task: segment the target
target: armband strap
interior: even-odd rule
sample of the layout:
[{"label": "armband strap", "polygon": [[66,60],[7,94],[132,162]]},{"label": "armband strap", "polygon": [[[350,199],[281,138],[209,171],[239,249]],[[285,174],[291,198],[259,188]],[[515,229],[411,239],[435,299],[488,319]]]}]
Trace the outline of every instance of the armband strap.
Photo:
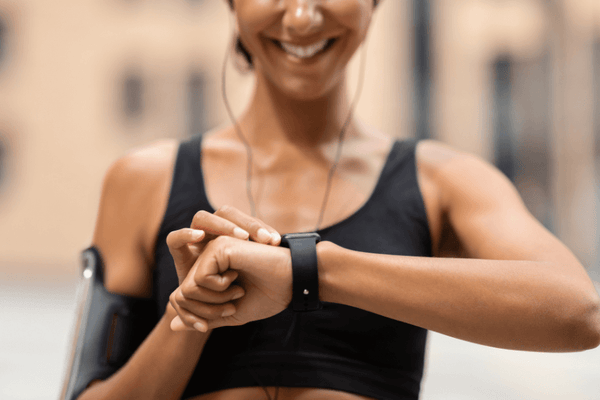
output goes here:
[{"label": "armband strap", "polygon": [[316,251],[316,245],[320,240],[320,236],[316,233],[295,233],[283,235],[281,245],[289,248],[291,253],[293,281],[292,288],[292,298],[291,307],[293,311],[314,311],[322,308],[319,298],[318,271],[318,261]]},{"label": "armband strap", "polygon": [[103,282],[103,264],[99,251],[93,246],[82,252],[83,275],[78,291],[78,307],[73,335],[72,347],[61,396],[62,400],[72,400],[77,398],[92,381],[106,379],[123,366],[153,328],[157,321],[157,312],[154,300],[130,297],[109,292],[105,289]]}]

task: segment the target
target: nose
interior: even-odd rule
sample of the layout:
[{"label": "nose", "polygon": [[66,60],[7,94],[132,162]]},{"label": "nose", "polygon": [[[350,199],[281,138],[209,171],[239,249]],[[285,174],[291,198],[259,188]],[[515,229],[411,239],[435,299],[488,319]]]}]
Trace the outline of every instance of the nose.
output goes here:
[{"label": "nose", "polygon": [[323,21],[323,16],[321,8],[319,5],[319,0],[290,0],[283,18],[283,24],[285,28],[289,29],[294,33],[300,35],[308,35],[321,28]]}]

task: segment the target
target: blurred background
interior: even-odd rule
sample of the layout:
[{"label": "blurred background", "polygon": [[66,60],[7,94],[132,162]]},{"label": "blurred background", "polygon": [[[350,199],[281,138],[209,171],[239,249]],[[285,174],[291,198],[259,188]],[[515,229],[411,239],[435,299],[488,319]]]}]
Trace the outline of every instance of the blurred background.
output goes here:
[{"label": "blurred background", "polygon": [[[56,399],[61,383],[73,317],[79,252],[90,243],[104,173],[110,164],[131,149],[165,137],[183,138],[227,123],[220,87],[220,70],[231,32],[228,9],[221,0],[0,0],[0,399]],[[481,156],[497,165],[515,184],[531,212],[573,250],[596,282],[600,281],[600,237],[597,230],[600,201],[600,0],[385,0],[377,11],[368,42],[368,59],[365,85],[357,113],[363,120],[396,137],[435,138]],[[431,333],[422,399],[600,399],[597,382],[600,374],[600,349],[576,354],[539,354],[491,349]],[[242,75],[229,67],[228,94],[238,116],[248,100],[253,81],[251,75]],[[351,65],[350,88],[357,87],[357,60]]]}]

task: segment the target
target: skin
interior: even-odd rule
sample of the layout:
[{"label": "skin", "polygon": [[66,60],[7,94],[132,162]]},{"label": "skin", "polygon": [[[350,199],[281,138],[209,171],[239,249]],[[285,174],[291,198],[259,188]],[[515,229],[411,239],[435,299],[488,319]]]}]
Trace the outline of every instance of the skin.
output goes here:
[{"label": "skin", "polygon": [[[173,293],[162,319],[128,363],[111,377],[88,388],[81,399],[120,398],[179,399],[213,328],[225,325],[237,325],[274,315],[284,309],[291,299],[291,262],[289,250],[277,246],[283,233],[313,230],[320,208],[328,172],[335,153],[336,140],[349,109],[345,84],[345,65],[367,34],[373,9],[371,0],[236,0],[235,11],[241,39],[253,56],[257,85],[251,102],[238,123],[252,147],[255,161],[253,185],[258,217],[251,217],[245,190],[245,150],[232,127],[209,133],[203,141],[203,170],[208,197],[217,213],[198,212],[188,228],[170,233],[166,241],[175,261],[180,285]],[[417,177],[430,227],[433,258],[363,254],[324,241],[318,244],[320,299],[357,307],[465,340],[502,348],[541,351],[576,351],[596,347],[600,341],[599,298],[582,265],[564,245],[529,214],[511,183],[485,161],[435,141],[421,141],[416,149]],[[150,296],[153,259],[156,237],[167,203],[177,143],[167,140],[130,153],[114,164],[106,175],[93,243],[101,250],[106,264],[105,285],[112,292],[145,297]],[[354,119],[349,128],[322,226],[330,225],[351,216],[370,196],[392,143],[390,138]],[[271,44],[268,38],[306,43],[332,36],[340,37],[334,55],[307,64],[290,59]],[[365,397],[336,391],[310,388],[279,388],[278,399],[316,399],[357,400]],[[266,398],[262,388],[238,388],[199,396],[196,400]],[[272,397],[277,389],[268,388]]]}]

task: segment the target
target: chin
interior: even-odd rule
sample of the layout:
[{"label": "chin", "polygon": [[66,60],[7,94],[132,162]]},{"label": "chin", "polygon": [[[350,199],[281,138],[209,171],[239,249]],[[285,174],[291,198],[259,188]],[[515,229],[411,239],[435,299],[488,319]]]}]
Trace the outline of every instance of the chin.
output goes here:
[{"label": "chin", "polygon": [[322,99],[332,92],[339,84],[339,80],[331,81],[325,83],[321,82],[317,82],[296,77],[282,78],[279,82],[272,82],[277,90],[290,99],[301,101],[308,101]]}]

